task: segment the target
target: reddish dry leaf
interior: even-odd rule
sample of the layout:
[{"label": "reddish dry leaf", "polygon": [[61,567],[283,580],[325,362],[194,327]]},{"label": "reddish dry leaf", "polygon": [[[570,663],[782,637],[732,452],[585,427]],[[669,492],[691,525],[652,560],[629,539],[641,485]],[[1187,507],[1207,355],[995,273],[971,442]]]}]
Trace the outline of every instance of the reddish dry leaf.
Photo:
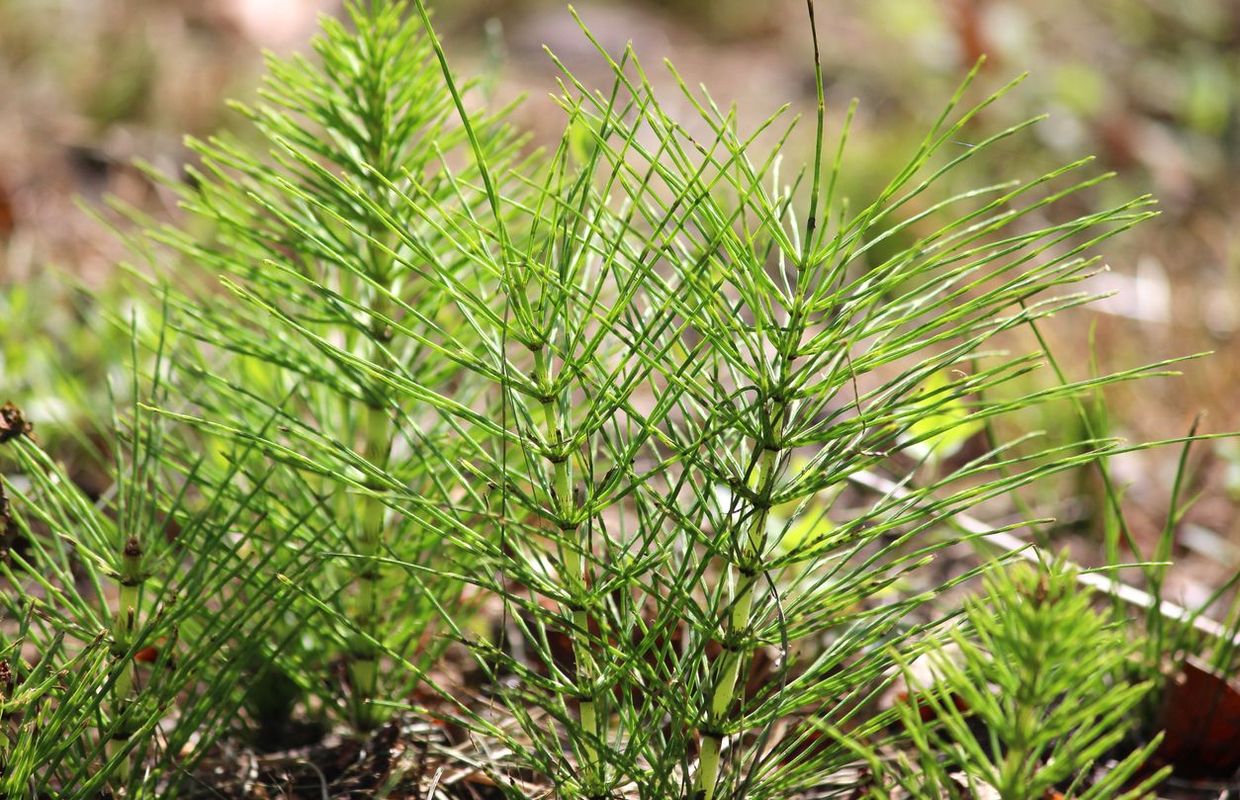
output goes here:
[{"label": "reddish dry leaf", "polygon": [[982,0],[955,0],[949,6],[951,23],[955,33],[964,66],[970,67],[985,56],[993,66],[993,53],[984,30]]},{"label": "reddish dry leaf", "polygon": [[10,236],[15,228],[16,222],[15,215],[11,198],[3,183],[0,183],[0,240],[4,240]]},{"label": "reddish dry leaf", "polygon": [[1172,765],[1177,776],[1200,778],[1227,778],[1240,769],[1240,689],[1223,677],[1216,674],[1200,663],[1191,658],[1184,664],[1182,672],[1167,682],[1161,713],[1161,726],[1165,732],[1165,737],[1155,756],[1155,761]]},{"label": "reddish dry leaf", "polygon": [[[929,722],[937,718],[938,714],[934,706],[929,702],[921,699],[921,692],[910,693],[906,690],[895,695],[895,701],[914,706],[920,719],[924,722]],[[970,714],[970,708],[967,702],[958,694],[953,692],[947,697],[957,711],[964,715]]]}]

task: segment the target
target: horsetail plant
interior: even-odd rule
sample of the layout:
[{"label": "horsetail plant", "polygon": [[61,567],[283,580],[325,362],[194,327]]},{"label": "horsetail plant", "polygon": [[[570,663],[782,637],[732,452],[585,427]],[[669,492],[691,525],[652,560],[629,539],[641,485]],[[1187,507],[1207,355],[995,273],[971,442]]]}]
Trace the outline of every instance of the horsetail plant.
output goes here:
[{"label": "horsetail plant", "polygon": [[[988,419],[1100,385],[1157,373],[1160,366],[1004,398],[997,391],[1035,368],[1036,355],[1012,358],[983,349],[999,336],[1090,299],[1089,294],[1046,295],[1087,277],[1097,261],[1083,253],[1148,216],[1145,197],[1064,223],[1028,224],[1056,202],[1104,179],[1089,177],[1064,184],[1085,161],[1027,180],[929,201],[924,195],[945,175],[1031,125],[1020,123],[936,164],[933,160],[1002,90],[951,120],[967,82],[912,159],[875,201],[851,216],[836,194],[844,137],[833,163],[824,162],[822,109],[807,215],[796,215],[796,188],[780,186],[776,172],[789,131],[777,132],[775,148],[755,159],[757,136],[779,126],[778,113],[748,137],[738,133],[735,115],[684,90],[709,138],[700,140],[664,110],[629,49],[614,60],[599,48],[616,75],[610,92],[594,93],[565,71],[567,133],[533,199],[493,198],[494,223],[413,199],[423,219],[449,219],[476,256],[492,259],[513,323],[505,316],[493,338],[526,343],[530,361],[499,364],[501,417],[514,420],[500,447],[516,442],[521,456],[476,466],[524,514],[561,524],[530,527],[505,515],[502,549],[477,529],[470,540],[479,555],[490,556],[501,582],[485,584],[508,599],[536,672],[509,658],[504,664],[527,679],[509,704],[534,742],[535,758],[567,796],[600,797],[627,787],[643,796],[781,796],[809,786],[853,755],[848,746],[812,741],[855,718],[892,662],[874,646],[916,632],[906,621],[929,592],[888,600],[889,591],[956,538],[941,529],[950,515],[1096,457],[1114,445],[1092,441],[1084,453],[1021,436],[952,469],[929,476],[900,454],[968,423],[953,413],[928,430],[922,421],[943,409],[965,407],[971,420]],[[913,495],[836,509],[849,475],[868,469],[897,469]],[[554,756],[557,736],[524,708],[540,689],[551,692],[541,704],[576,745],[576,763]],[[777,647],[780,679],[746,697],[764,648]],[[552,452],[523,421],[535,419],[530,398],[542,407],[546,436],[573,444],[569,452]],[[493,235],[489,226],[511,219],[508,203],[531,217],[526,235]],[[554,358],[574,380],[553,391],[537,382]],[[881,241],[908,239],[892,258],[866,263]],[[558,312],[532,338],[530,307]],[[573,165],[573,138],[587,130],[589,154]],[[808,513],[812,529],[792,536],[793,522]],[[813,641],[823,647],[794,665],[797,652]],[[555,652],[556,637],[571,641],[571,657]],[[554,614],[541,598],[565,597]],[[773,525],[775,507],[789,516]],[[991,361],[970,374],[966,364]]]},{"label": "horsetail plant", "polygon": [[[13,682],[5,692],[5,737],[0,743],[5,794],[92,798],[105,789],[119,796],[164,796],[176,793],[176,769],[189,769],[224,730],[242,732],[235,713],[244,700],[244,653],[288,606],[276,599],[285,590],[275,572],[299,576],[311,560],[282,548],[265,526],[293,534],[304,521],[292,518],[274,497],[235,491],[239,467],[247,462],[243,449],[231,448],[232,464],[200,482],[200,474],[214,471],[194,449],[203,443],[165,438],[167,420],[137,409],[117,416],[113,430],[114,488],[97,501],[87,496],[33,439],[29,427],[8,439],[0,452],[19,469],[19,478],[5,477],[5,522],[12,528],[0,574],[5,584],[4,617],[19,624],[15,636],[6,628],[3,657]],[[166,405],[162,335],[145,342],[152,378],[134,381],[133,394],[147,403]]]},{"label": "horsetail plant", "polygon": [[926,654],[932,685],[918,687],[900,710],[903,723],[912,733],[921,760],[897,772],[895,784],[917,796],[974,796],[986,787],[1003,800],[1036,800],[1059,786],[1067,797],[1143,799],[1170,771],[1170,767],[1141,772],[1144,763],[1158,747],[1160,736],[1133,750],[1096,780],[1090,777],[1097,761],[1113,752],[1135,726],[1135,711],[1154,683],[1130,683],[1125,677],[1139,644],[1090,606],[1093,598],[1077,583],[1075,571],[1061,558],[1048,564],[992,570],[986,577],[987,594],[966,604],[965,625],[947,630],[943,647]]},{"label": "horsetail plant", "polygon": [[[200,160],[185,182],[170,181],[194,223],[152,229],[154,285],[165,298],[177,352],[167,368],[181,404],[154,397],[144,406],[229,452],[223,461],[166,442],[164,467],[238,513],[247,523],[222,562],[252,570],[238,591],[268,597],[275,574],[288,589],[256,620],[237,618],[226,631],[282,632],[260,655],[297,682],[310,713],[372,729],[422,684],[480,735],[502,740],[508,762],[491,771],[509,796],[523,796],[516,776],[532,769],[564,798],[775,798],[832,785],[897,715],[873,707],[901,662],[924,647],[949,616],[927,601],[974,576],[933,570],[936,554],[967,539],[950,518],[1118,450],[1109,438],[1062,444],[1003,424],[1022,411],[1119,382],[1167,373],[1163,364],[1030,390],[1040,353],[1012,354],[1034,322],[1087,303],[1093,295],[1071,289],[1099,268],[1095,248],[1152,213],[1143,197],[1072,218],[1060,205],[1108,177],[1079,175],[1088,159],[1024,179],[967,190],[945,190],[962,164],[995,155],[1037,120],[1018,123],[960,148],[1011,84],[970,104],[977,71],[968,76],[916,150],[872,201],[849,202],[844,157],[852,110],[831,147],[820,68],[811,162],[789,177],[783,170],[799,139],[785,107],[745,132],[736,113],[683,83],[674,103],[657,93],[631,47],[613,55],[591,38],[613,78],[606,92],[585,85],[559,62],[564,137],[532,156],[499,111],[479,110],[470,82],[457,81],[422,0],[349,4],[350,25],[326,21],[316,59],[273,59],[261,102],[240,108],[262,144],[224,137],[190,144]],[[514,729],[423,678],[451,640],[468,644]],[[140,580],[133,620],[112,628],[131,651],[175,616],[147,594],[147,573],[116,560],[114,535],[108,557],[120,582]],[[955,458],[927,459],[944,440],[966,439],[980,421],[1006,437]],[[467,600],[497,597],[504,618],[481,636]],[[866,492],[858,477],[891,475],[900,492]]]},{"label": "horsetail plant", "polygon": [[[460,585],[430,577],[425,585],[386,574],[380,557],[394,553],[413,560],[438,558],[442,537],[410,513],[392,514],[396,501],[449,504],[460,487],[453,475],[456,432],[450,422],[425,414],[426,402],[404,390],[407,386],[447,387],[467,409],[473,392],[466,369],[483,343],[476,319],[455,315],[443,291],[481,296],[485,272],[465,257],[430,271],[410,268],[434,227],[406,211],[407,198],[423,196],[473,212],[483,193],[466,185],[479,176],[468,164],[456,175],[460,151],[472,143],[501,164],[518,158],[521,141],[504,124],[504,113],[481,115],[469,131],[452,120],[452,96],[437,84],[430,42],[402,15],[402,4],[350,4],[352,29],[328,19],[315,47],[319,60],[273,58],[260,103],[239,107],[271,150],[267,155],[225,138],[189,142],[202,161],[189,184],[174,184],[187,212],[211,224],[208,234],[171,226],[152,232],[153,239],[184,258],[177,272],[193,286],[193,267],[200,264],[222,279],[231,296],[222,299],[209,284],[198,294],[170,293],[174,324],[200,342],[201,351],[182,353],[178,369],[210,421],[209,434],[281,444],[272,454],[292,468],[271,473],[267,485],[334,530],[335,558],[326,562],[313,592],[336,615],[280,655],[290,674],[308,676],[331,668],[328,658],[338,655],[348,667],[345,692],[323,691],[323,681],[300,678],[326,710],[336,708],[358,729],[374,728],[388,712],[375,701],[401,697],[411,684],[403,672],[386,682],[378,658],[391,650],[430,663],[442,644],[430,634],[435,605]],[[216,350],[233,354],[229,369],[219,367]],[[268,419],[276,421],[271,437],[255,433]],[[323,495],[335,515],[324,518]],[[271,337],[273,321],[285,331]],[[226,421],[211,415],[228,408]]]}]

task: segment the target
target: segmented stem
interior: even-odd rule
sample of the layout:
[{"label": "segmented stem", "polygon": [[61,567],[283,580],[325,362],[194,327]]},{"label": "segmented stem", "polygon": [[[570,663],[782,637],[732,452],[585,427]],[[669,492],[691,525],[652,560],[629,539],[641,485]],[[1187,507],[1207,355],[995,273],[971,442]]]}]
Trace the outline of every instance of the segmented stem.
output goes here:
[{"label": "segmented stem", "polygon": [[706,800],[713,800],[719,784],[722,743],[742,670],[754,648],[748,639],[754,601],[755,585],[761,572],[761,560],[767,544],[767,529],[772,495],[777,477],[789,410],[787,391],[792,379],[793,363],[805,323],[804,306],[807,272],[803,269],[798,271],[796,291],[772,372],[772,387],[763,391],[763,400],[769,404],[760,439],[755,445],[762,450],[748,485],[755,499],[750,502],[751,519],[736,562],[727,564],[725,571],[727,585],[734,588],[730,614],[725,624],[724,651],[711,667],[715,678],[705,723],[698,728],[701,742],[696,790]]},{"label": "segmented stem", "polygon": [[[583,556],[589,544],[581,538],[578,526],[566,527],[562,522],[575,519],[577,511],[573,494],[571,463],[567,452],[561,449],[569,420],[562,415],[554,398],[549,395],[541,404],[547,443],[555,450],[552,462],[555,511],[565,540],[562,545],[563,559],[562,580],[571,597],[571,613],[573,624],[570,633],[573,644],[576,686],[590,686],[578,699],[579,717],[585,740],[581,743],[580,766],[587,779],[588,788],[598,788],[604,780],[596,742],[601,736],[593,685],[597,671],[589,641],[589,614],[587,608],[586,564]],[[550,360],[541,347],[534,351],[536,376],[549,394],[553,383]]]},{"label": "segmented stem", "polygon": [[[116,658],[126,658],[133,644],[133,637],[138,625],[140,587],[143,580],[141,565],[143,551],[138,538],[130,536],[124,545],[118,577],[119,588],[116,611],[113,618],[113,653]],[[122,722],[112,733],[107,750],[110,759],[124,747],[124,743],[132,733],[124,720],[131,704],[131,697],[134,687],[134,665],[129,658],[121,667],[113,686],[113,718]],[[126,758],[118,766],[117,775],[120,787],[127,786],[131,771],[131,758]]]},{"label": "segmented stem", "polygon": [[[735,589],[727,624],[723,652],[711,668],[716,676],[705,726],[700,727],[701,742],[697,789],[706,800],[712,800],[718,785],[724,726],[729,718],[743,664],[753,648],[743,641],[750,626],[759,561],[766,546],[766,531],[769,515],[769,495],[776,476],[778,450],[771,445],[763,449],[751,486],[761,500],[755,508],[746,536],[738,565],[729,563],[726,568],[726,581]],[[774,411],[773,431],[776,442],[782,436],[784,411],[782,404],[776,403]]]},{"label": "segmented stem", "polygon": [[[361,567],[356,580],[356,606],[354,612],[354,622],[364,634],[355,637],[349,665],[355,723],[362,729],[372,728],[380,722],[379,708],[370,701],[376,696],[378,672],[377,666],[378,652],[373,640],[378,638],[382,622],[378,602],[381,571],[376,557],[381,555],[385,534],[386,505],[377,495],[370,494],[363,498],[361,505],[360,528],[356,549]],[[364,411],[364,457],[378,468],[385,468],[390,454],[390,421],[385,409],[377,404],[369,404]],[[369,485],[373,492],[380,487]]]}]

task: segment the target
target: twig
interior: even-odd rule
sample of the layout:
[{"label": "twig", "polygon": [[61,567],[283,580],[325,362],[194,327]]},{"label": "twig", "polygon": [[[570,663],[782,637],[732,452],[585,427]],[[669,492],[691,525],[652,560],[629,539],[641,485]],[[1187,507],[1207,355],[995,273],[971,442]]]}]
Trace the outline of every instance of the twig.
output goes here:
[{"label": "twig", "polygon": [[443,767],[439,767],[434,774],[426,796],[426,800],[434,800],[434,796],[438,789],[439,784],[444,772]]},{"label": "twig", "polygon": [[296,763],[310,767],[316,774],[320,781],[320,787],[321,795],[323,800],[330,800],[329,786],[325,775],[321,769],[314,763],[306,759],[299,759]]},{"label": "twig", "polygon": [[[1144,591],[1098,573],[1078,573],[1077,579],[1081,584],[1144,609],[1156,608],[1166,618],[1192,626],[1204,634],[1240,645],[1240,634],[1232,634],[1219,622],[1178,605],[1155,597]],[[1028,562],[1041,563],[1043,555],[1037,546],[1005,531],[999,531],[964,513],[957,513],[951,517],[952,522],[970,534],[985,537],[987,542],[1016,554]],[[848,480],[867,489],[900,499],[907,499],[912,493],[891,480],[867,471],[860,471],[849,476]]]}]

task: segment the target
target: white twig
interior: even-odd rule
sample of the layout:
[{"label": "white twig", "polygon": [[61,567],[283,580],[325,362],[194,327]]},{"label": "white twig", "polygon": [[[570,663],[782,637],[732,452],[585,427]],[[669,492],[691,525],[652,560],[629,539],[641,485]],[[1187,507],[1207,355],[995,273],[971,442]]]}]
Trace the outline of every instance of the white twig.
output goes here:
[{"label": "white twig", "polygon": [[443,767],[438,767],[433,777],[428,791],[426,796],[426,800],[434,800],[434,796],[438,789],[439,784],[444,772]]},{"label": "white twig", "polygon": [[[1240,645],[1240,633],[1232,637],[1221,623],[1166,600],[1161,601],[1144,591],[1098,573],[1080,573],[1077,577],[1079,583],[1143,609],[1156,608],[1166,618],[1191,625],[1202,633],[1224,640],[1231,638],[1234,644]],[[952,522],[967,532],[985,538],[987,542],[1016,554],[1027,561],[1038,563],[1042,560],[1040,549],[1006,531],[999,531],[964,513],[952,514]],[[908,490],[891,480],[867,471],[861,471],[849,476],[848,480],[860,486],[891,497],[905,499],[911,494]]]}]

